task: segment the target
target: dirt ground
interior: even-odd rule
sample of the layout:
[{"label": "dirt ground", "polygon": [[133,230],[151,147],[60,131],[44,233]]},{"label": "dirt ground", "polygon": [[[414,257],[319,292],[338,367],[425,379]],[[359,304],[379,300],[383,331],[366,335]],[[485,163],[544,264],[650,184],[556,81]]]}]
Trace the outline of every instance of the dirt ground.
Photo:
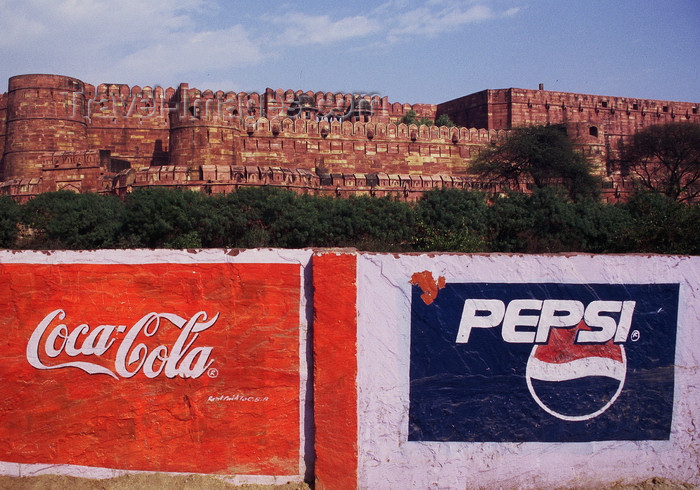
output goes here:
[{"label": "dirt ground", "polygon": [[[652,478],[633,485],[625,484],[618,484],[608,487],[612,490],[692,490],[698,488],[693,485],[675,482],[662,478]],[[580,487],[586,490],[599,487]]]},{"label": "dirt ground", "polygon": [[[198,490],[202,489],[221,490],[237,489],[242,490],[311,490],[306,483],[289,483],[282,485],[233,485],[215,477],[200,475],[177,476],[158,474],[137,474],[123,476],[116,478],[99,480],[67,476],[47,475],[17,478],[5,476],[0,476],[0,490],[62,490],[66,489],[75,490],[112,490],[149,489]],[[654,478],[632,485],[614,485],[608,488],[612,490],[691,490],[697,487],[688,484],[678,483],[662,478]],[[572,487],[584,490],[600,487]]]},{"label": "dirt ground", "polygon": [[282,485],[233,485],[215,477],[202,475],[187,475],[177,476],[162,474],[132,474],[108,479],[93,479],[56,475],[46,475],[16,478],[7,476],[0,476],[0,490],[107,490],[155,489],[182,490],[228,490],[232,489],[241,490],[309,490],[309,486],[304,483],[289,483]]}]

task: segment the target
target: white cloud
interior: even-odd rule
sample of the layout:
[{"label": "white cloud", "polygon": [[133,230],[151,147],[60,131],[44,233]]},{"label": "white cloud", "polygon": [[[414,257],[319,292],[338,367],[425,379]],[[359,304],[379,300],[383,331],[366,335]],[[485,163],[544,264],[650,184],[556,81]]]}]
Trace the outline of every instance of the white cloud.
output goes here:
[{"label": "white cloud", "polygon": [[514,15],[519,12],[519,8],[511,8],[503,12],[496,11],[487,5],[461,1],[449,0],[429,0],[424,6],[405,11],[396,15],[395,21],[388,33],[388,40],[392,42],[407,36],[425,36],[432,37],[454,31],[466,25],[488,20]]},{"label": "white cloud", "polygon": [[208,6],[201,0],[154,0],[147,2],[136,0],[53,0],[6,0],[2,2],[3,14],[0,18],[0,56],[4,61],[3,70],[13,70],[7,76],[31,72],[59,73],[76,76],[87,82],[120,81],[143,84],[156,80],[169,79],[193,71],[217,70],[254,64],[262,59],[262,53],[242,26],[236,25],[219,29],[206,29],[199,26],[193,19]]},{"label": "white cloud", "polygon": [[[347,5],[342,8],[329,6],[318,14],[305,13],[293,4],[278,5],[274,12],[261,13],[262,9],[250,3],[232,13],[230,4],[209,0],[0,0],[0,60],[0,85],[10,76],[25,73],[55,73],[73,76],[94,84],[105,82],[147,85],[173,85],[182,81],[243,79],[258,80],[270,74],[253,74],[253,68],[259,66],[269,70],[269,60],[280,60],[277,69],[300,47],[314,46],[320,48],[341,46],[346,51],[390,44],[385,42],[437,36],[457,30],[471,23],[517,14],[517,8],[499,11],[484,0],[387,0],[375,7],[364,8]],[[250,70],[250,76],[240,77],[240,70]]]},{"label": "white cloud", "polygon": [[270,19],[274,24],[285,25],[285,29],[278,38],[279,44],[288,46],[321,45],[325,45],[356,38],[365,37],[380,30],[380,23],[365,16],[345,17],[334,21],[327,15],[314,16],[296,13]]},{"label": "white cloud", "polygon": [[[165,0],[146,2],[134,0],[123,0],[116,2],[105,0],[60,0],[56,1],[38,0],[5,0],[0,23],[3,33],[0,39],[0,46],[16,46],[36,42],[45,42],[57,45],[70,44],[75,45],[82,41],[98,46],[136,43],[155,38],[165,33],[182,28],[189,23],[189,13],[201,8],[201,0]],[[52,45],[46,44],[43,48],[52,49]]]},{"label": "white cloud", "polygon": [[394,15],[398,11],[406,8],[409,4],[409,0],[389,0],[374,8],[372,12],[374,16],[375,15]]},{"label": "white cloud", "polygon": [[115,74],[129,72],[138,77],[161,77],[165,79],[175,79],[181,75],[193,73],[216,72],[225,69],[247,66],[259,62],[263,56],[260,49],[250,40],[247,33],[243,27],[237,25],[223,30],[197,32],[189,31],[183,32],[179,31],[170,33],[121,58],[114,66]]}]

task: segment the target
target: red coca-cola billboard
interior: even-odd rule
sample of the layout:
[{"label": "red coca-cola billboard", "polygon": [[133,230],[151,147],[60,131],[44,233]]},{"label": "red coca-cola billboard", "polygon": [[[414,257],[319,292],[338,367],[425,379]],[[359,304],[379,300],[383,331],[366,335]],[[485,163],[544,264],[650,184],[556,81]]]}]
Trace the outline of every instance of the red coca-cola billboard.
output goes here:
[{"label": "red coca-cola billboard", "polygon": [[2,359],[0,366],[0,462],[68,464],[134,470],[260,475],[297,475],[300,470],[300,324],[301,266],[297,263],[0,263],[0,316]]}]

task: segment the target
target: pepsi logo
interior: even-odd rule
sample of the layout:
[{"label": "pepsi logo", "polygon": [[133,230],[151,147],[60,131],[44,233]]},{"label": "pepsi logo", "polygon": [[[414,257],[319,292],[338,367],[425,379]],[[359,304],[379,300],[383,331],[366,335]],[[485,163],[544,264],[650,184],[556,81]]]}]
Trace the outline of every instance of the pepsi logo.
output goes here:
[{"label": "pepsi logo", "polygon": [[591,419],[600,415],[613,405],[622,391],[627,373],[627,360],[623,344],[615,344],[612,339],[607,342],[598,344],[577,344],[576,339],[580,332],[589,332],[593,330],[582,320],[576,327],[552,329],[548,343],[534,345],[526,364],[526,382],[531,395],[538,405],[550,415],[566,421],[582,421]]},{"label": "pepsi logo", "polygon": [[409,441],[510,442],[563,442],[669,440],[674,403],[674,367],[680,284],[536,283],[455,282],[446,284],[430,304],[423,300],[421,287],[413,286],[411,312],[409,415]]}]

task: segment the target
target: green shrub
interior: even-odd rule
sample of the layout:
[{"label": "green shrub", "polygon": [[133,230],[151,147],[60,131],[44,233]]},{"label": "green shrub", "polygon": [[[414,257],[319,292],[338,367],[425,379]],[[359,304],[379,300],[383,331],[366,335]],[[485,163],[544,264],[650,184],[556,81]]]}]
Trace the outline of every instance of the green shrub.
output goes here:
[{"label": "green shrub", "polygon": [[17,237],[21,210],[19,205],[10,198],[6,196],[0,196],[0,248],[12,248],[15,244]]},{"label": "green shrub", "polygon": [[270,187],[246,187],[230,194],[210,196],[203,193],[164,188],[139,189],[122,200],[116,197],[60,191],[42,194],[20,206],[7,197],[0,197],[0,247],[46,249],[264,247],[296,248],[317,247],[353,247],[361,250],[383,252],[407,252],[416,251],[545,253],[560,252],[619,253],[641,252],[650,253],[699,254],[700,205],[677,202],[659,193],[639,193],[626,203],[611,206],[586,197],[574,200],[560,188],[544,186],[528,194],[515,192],[488,198],[482,193],[451,189],[438,189],[425,193],[417,203],[411,204],[393,199],[361,196],[344,199],[325,196],[299,195],[287,190]]},{"label": "green shrub", "polygon": [[40,194],[22,207],[22,222],[29,228],[30,236],[23,244],[25,248],[48,249],[95,249],[116,247],[120,242],[125,218],[124,207],[117,196],[104,196],[92,193],[79,194],[68,191],[58,191]]},{"label": "green shrub", "polygon": [[621,207],[629,213],[631,221],[622,239],[626,241],[628,246],[626,251],[671,254],[685,254],[696,255],[700,254],[700,240],[698,240],[698,230],[700,230],[700,205],[677,202],[673,198],[657,192],[643,192],[637,194]]}]

